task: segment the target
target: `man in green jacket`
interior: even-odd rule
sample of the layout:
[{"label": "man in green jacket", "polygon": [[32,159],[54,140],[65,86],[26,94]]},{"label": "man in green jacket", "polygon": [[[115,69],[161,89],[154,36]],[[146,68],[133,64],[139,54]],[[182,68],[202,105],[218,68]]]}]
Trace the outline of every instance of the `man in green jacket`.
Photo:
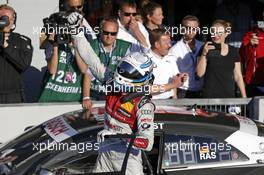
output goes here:
[{"label": "man in green jacket", "polygon": [[[107,68],[113,71],[114,72],[117,65],[121,58],[127,55],[128,53],[133,52],[133,44],[123,40],[117,39],[118,27],[118,23],[116,19],[109,17],[110,18],[106,18],[101,22],[100,27],[100,34],[98,39],[92,40],[89,41],[93,49],[96,54],[100,59],[101,63]],[[89,89],[88,80],[87,82],[88,76],[89,75],[85,75],[83,87],[84,92],[83,95],[83,104],[85,107],[85,104],[88,99],[88,92],[91,88],[91,98],[94,100],[105,100],[105,88],[100,81],[94,78],[93,79],[91,83],[91,87]]]}]

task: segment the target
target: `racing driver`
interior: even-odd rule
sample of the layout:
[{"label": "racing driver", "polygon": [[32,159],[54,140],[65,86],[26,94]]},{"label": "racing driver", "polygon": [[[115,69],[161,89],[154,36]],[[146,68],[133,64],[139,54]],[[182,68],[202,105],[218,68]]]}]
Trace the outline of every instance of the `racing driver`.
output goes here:
[{"label": "racing driver", "polygon": [[154,128],[153,123],[155,106],[151,101],[150,96],[142,95],[125,102],[123,100],[124,97],[138,89],[152,84],[153,80],[152,72],[153,66],[151,59],[144,54],[136,52],[123,58],[118,65],[114,75],[112,86],[116,89],[107,95],[106,100],[106,111],[104,119],[104,130],[98,133],[99,142],[102,142],[99,151],[99,153],[96,164],[95,172],[107,172],[120,171],[122,166],[127,149],[128,144],[130,139],[113,139],[109,138],[105,139],[105,135],[122,134],[134,134],[136,135],[128,161],[126,171],[126,175],[143,175],[143,171],[141,155],[141,150],[145,150],[149,151],[152,149],[154,133]]},{"label": "racing driver", "polygon": [[[113,75],[104,65],[100,63],[100,60],[91,47],[89,43],[84,36],[84,32],[80,30],[82,15],[75,12],[68,16],[68,20],[71,25],[71,27],[77,29],[76,34],[72,36],[75,45],[79,53],[93,75],[99,80],[105,82],[107,90],[109,86],[114,88],[107,94],[106,101],[106,111],[104,121],[104,129],[98,135],[99,141],[103,144],[101,144],[95,170],[95,172],[107,172],[120,171],[125,155],[129,141],[129,139],[119,139],[109,138],[105,139],[105,135],[126,134],[135,134],[136,137],[133,143],[133,147],[127,163],[126,175],[143,175],[143,171],[141,155],[141,150],[151,150],[152,148],[154,136],[154,127],[153,121],[155,106],[151,101],[150,94],[154,93],[152,84],[154,77],[152,73],[153,71],[153,64],[151,60],[146,54],[137,52],[127,56],[121,59]],[[182,85],[184,75],[180,75],[171,83],[160,86],[155,86],[155,91],[158,93],[163,90],[163,92]],[[145,90],[145,87],[149,87],[148,94],[142,93],[134,93],[139,91],[141,92]],[[130,94],[139,94],[138,96],[125,100]]]}]

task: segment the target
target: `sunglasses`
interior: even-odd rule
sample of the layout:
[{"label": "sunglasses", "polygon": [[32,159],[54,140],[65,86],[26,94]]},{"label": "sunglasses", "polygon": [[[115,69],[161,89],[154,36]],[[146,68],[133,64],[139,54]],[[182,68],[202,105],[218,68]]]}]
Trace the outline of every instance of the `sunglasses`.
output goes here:
[{"label": "sunglasses", "polygon": [[102,31],[102,34],[105,35],[109,35],[110,34],[112,36],[116,36],[118,32],[114,32]]},{"label": "sunglasses", "polygon": [[127,17],[132,15],[134,18],[137,14],[138,13],[133,13],[123,12],[124,16],[126,16]]},{"label": "sunglasses", "polygon": [[74,9],[80,9],[84,6],[82,5],[78,5],[80,6],[72,6],[69,8]]}]

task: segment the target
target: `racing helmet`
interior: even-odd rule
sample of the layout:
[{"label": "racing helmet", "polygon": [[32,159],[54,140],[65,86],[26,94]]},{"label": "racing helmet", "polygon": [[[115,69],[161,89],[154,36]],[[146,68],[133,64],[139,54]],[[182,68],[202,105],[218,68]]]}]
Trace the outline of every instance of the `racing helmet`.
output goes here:
[{"label": "racing helmet", "polygon": [[139,52],[135,52],[122,58],[117,66],[116,70],[114,74],[114,83],[115,87],[121,88],[122,93],[123,92],[130,92],[135,89],[133,88],[141,87],[147,85],[149,85],[153,83],[154,76],[153,75],[153,69],[154,65],[150,57],[143,53]]}]

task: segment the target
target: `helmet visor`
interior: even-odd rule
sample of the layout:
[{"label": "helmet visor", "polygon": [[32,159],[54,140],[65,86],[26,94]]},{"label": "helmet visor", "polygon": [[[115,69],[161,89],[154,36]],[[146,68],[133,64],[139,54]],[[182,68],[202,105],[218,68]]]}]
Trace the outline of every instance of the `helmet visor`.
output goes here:
[{"label": "helmet visor", "polygon": [[140,75],[142,74],[130,64],[124,61],[117,67],[117,72],[122,76],[129,79],[134,80],[139,80],[143,78],[145,76]]}]

